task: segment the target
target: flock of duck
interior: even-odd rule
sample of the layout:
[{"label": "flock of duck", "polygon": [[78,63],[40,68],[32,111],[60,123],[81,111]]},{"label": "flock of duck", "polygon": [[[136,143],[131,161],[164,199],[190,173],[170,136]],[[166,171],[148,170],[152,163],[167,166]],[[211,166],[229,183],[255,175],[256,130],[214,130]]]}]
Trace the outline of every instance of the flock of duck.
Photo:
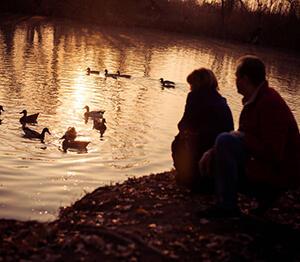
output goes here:
[{"label": "flock of duck", "polygon": [[[39,113],[28,115],[26,109],[19,113],[24,115],[19,119],[20,124],[21,123],[25,138],[38,139],[44,142],[46,132],[50,135],[51,134],[48,128],[44,128],[41,133],[38,132],[28,127],[27,124],[33,124],[37,123],[37,120]],[[77,130],[73,127],[69,127],[65,133],[60,139],[62,139],[62,148],[65,153],[69,149],[75,149],[81,151],[86,151],[88,145],[91,141],[82,141],[76,140],[77,136]],[[86,123],[90,117],[93,121],[93,129],[100,131],[100,137],[102,137],[107,128],[106,125],[106,121],[103,115],[105,111],[104,110],[94,111],[89,111],[89,106],[85,106],[86,111],[83,115]],[[0,105],[0,114],[5,111],[2,105]]]},{"label": "flock of duck", "polygon": [[[121,74],[120,71],[117,71],[117,73],[109,73],[107,69],[105,69],[103,74],[105,78],[106,77],[110,77],[116,79],[119,77],[124,78],[131,78],[131,75],[125,74]],[[169,80],[165,80],[162,78],[159,79],[162,87],[169,88],[175,88],[175,82]],[[86,69],[87,75],[95,74],[100,75],[101,73],[101,71],[95,70],[91,70],[91,68],[89,67]]]},{"label": "flock of duck", "polygon": [[[37,119],[39,115],[39,113],[28,115],[26,109],[19,113],[24,115],[19,119],[22,126],[22,129],[24,133],[24,137],[32,139],[38,139],[44,142],[46,132],[51,136],[51,134],[48,128],[44,128],[41,133],[38,132],[28,127],[27,124],[33,124],[37,123]],[[60,139],[62,139],[62,148],[65,153],[69,148],[74,149],[87,151],[87,147],[90,142],[88,141],[82,141],[76,140],[77,136],[77,132],[75,127],[69,127],[65,133]],[[100,137],[102,137],[107,128],[106,125],[106,121],[103,115],[105,111],[103,110],[94,111],[90,111],[89,106],[84,106],[85,111],[83,116],[86,124],[90,118],[93,120],[93,129],[100,131]],[[105,69],[103,75],[106,77],[110,77],[116,79],[119,77],[127,78],[131,78],[131,75],[125,74],[121,74],[119,70],[117,73],[109,73],[107,69]],[[172,81],[166,80],[160,77],[160,82],[162,87],[170,88],[174,88],[176,84]],[[88,75],[93,74],[101,74],[101,71],[92,70],[88,67],[86,70]],[[0,114],[5,111],[2,105],[0,105]],[[2,121],[0,118],[0,125]]]}]

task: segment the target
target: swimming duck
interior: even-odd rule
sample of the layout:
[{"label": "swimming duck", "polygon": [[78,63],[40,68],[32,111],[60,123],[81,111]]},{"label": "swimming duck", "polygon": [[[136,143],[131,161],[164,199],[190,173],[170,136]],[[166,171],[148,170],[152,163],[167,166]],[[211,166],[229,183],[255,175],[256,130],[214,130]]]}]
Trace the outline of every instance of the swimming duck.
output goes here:
[{"label": "swimming duck", "polygon": [[76,129],[73,127],[69,127],[67,131],[66,131],[64,135],[61,139],[66,139],[70,141],[74,141],[76,139],[77,135]]},{"label": "swimming duck", "polygon": [[41,133],[38,132],[27,127],[26,128],[26,124],[23,124],[22,127],[23,132],[24,130],[25,136],[25,137],[30,138],[35,138],[39,139],[43,142],[45,138],[45,133],[48,133],[50,136],[51,134],[48,128],[44,128]]},{"label": "swimming duck", "polygon": [[120,71],[117,71],[117,75],[118,77],[131,78],[131,75],[124,74],[120,74]]},{"label": "swimming duck", "polygon": [[91,70],[89,66],[86,70],[88,75],[93,74],[100,74],[100,72],[101,71]]},{"label": "swimming duck", "polygon": [[24,115],[19,119],[19,120],[21,124],[26,123],[37,123],[37,118],[39,114],[39,113],[34,114],[30,115],[27,115],[27,110],[23,110],[23,111],[19,113]]},{"label": "swimming duck", "polygon": [[163,90],[166,88],[175,88],[175,86],[173,85],[162,85],[161,88]]},{"label": "swimming duck", "polygon": [[93,129],[99,130],[100,132],[100,137],[103,137],[103,135],[105,132],[107,128],[105,124],[106,122],[105,118],[100,119],[98,118],[94,118],[93,121]]},{"label": "swimming duck", "polygon": [[2,105],[0,105],[0,116],[3,110],[4,111],[6,110],[4,110]]},{"label": "swimming duck", "polygon": [[104,73],[105,77],[111,77],[115,79],[117,79],[117,74],[108,73],[108,71],[109,70],[105,69],[105,75]]},{"label": "swimming duck", "polygon": [[175,83],[173,81],[165,80],[162,78],[160,78],[160,81],[163,87],[175,87]]},{"label": "swimming duck", "polygon": [[86,112],[84,114],[84,118],[87,119],[90,117],[93,118],[103,118],[103,114],[105,113],[105,110],[91,111],[89,111],[89,106],[86,105],[83,109],[86,109]]},{"label": "swimming duck", "polygon": [[69,148],[80,150],[78,151],[87,151],[87,145],[91,142],[87,141],[80,141],[72,140],[68,140],[68,139],[65,135],[60,139],[64,139],[62,143],[62,147],[65,153]]}]

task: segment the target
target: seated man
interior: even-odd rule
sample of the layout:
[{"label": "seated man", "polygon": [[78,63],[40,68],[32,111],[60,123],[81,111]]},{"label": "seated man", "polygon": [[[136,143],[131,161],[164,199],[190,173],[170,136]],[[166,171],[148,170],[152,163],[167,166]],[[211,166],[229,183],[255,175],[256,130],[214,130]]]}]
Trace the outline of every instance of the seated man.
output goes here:
[{"label": "seated man", "polygon": [[218,205],[210,211],[211,216],[234,216],[238,214],[237,195],[238,191],[250,194],[258,199],[259,206],[258,211],[264,212],[278,193],[299,185],[300,179],[300,139],[299,130],[294,116],[282,97],[274,89],[270,88],[265,76],[265,64],[258,58],[251,55],[240,58],[236,72],[236,82],[237,90],[243,97],[242,101],[244,106],[240,115],[238,131],[220,134],[216,139],[215,146],[204,154],[199,164],[202,173],[209,173],[212,165],[214,169],[215,190],[217,195]]}]

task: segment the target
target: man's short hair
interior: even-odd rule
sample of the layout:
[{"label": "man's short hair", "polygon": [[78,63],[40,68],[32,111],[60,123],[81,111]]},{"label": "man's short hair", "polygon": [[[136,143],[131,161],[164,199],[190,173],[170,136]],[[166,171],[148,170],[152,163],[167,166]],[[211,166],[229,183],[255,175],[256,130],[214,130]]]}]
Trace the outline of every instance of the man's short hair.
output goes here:
[{"label": "man's short hair", "polygon": [[238,65],[236,73],[236,75],[240,77],[247,76],[252,84],[256,86],[260,85],[262,82],[266,80],[266,72],[264,63],[258,57],[254,56],[247,55],[242,57],[238,60]]}]

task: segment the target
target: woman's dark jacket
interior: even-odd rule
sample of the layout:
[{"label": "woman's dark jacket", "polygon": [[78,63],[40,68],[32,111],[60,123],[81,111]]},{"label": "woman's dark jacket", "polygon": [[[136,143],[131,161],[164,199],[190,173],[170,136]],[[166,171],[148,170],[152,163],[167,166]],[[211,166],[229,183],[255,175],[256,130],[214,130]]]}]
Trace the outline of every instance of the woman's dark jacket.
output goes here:
[{"label": "woman's dark jacket", "polygon": [[230,131],[234,129],[234,125],[231,110],[227,104],[226,99],[219,94],[216,90],[195,90],[188,93],[184,114],[182,118],[178,124],[179,133],[189,132],[197,134],[197,152],[198,158],[201,158],[202,154],[213,146],[217,135],[221,133]]}]

